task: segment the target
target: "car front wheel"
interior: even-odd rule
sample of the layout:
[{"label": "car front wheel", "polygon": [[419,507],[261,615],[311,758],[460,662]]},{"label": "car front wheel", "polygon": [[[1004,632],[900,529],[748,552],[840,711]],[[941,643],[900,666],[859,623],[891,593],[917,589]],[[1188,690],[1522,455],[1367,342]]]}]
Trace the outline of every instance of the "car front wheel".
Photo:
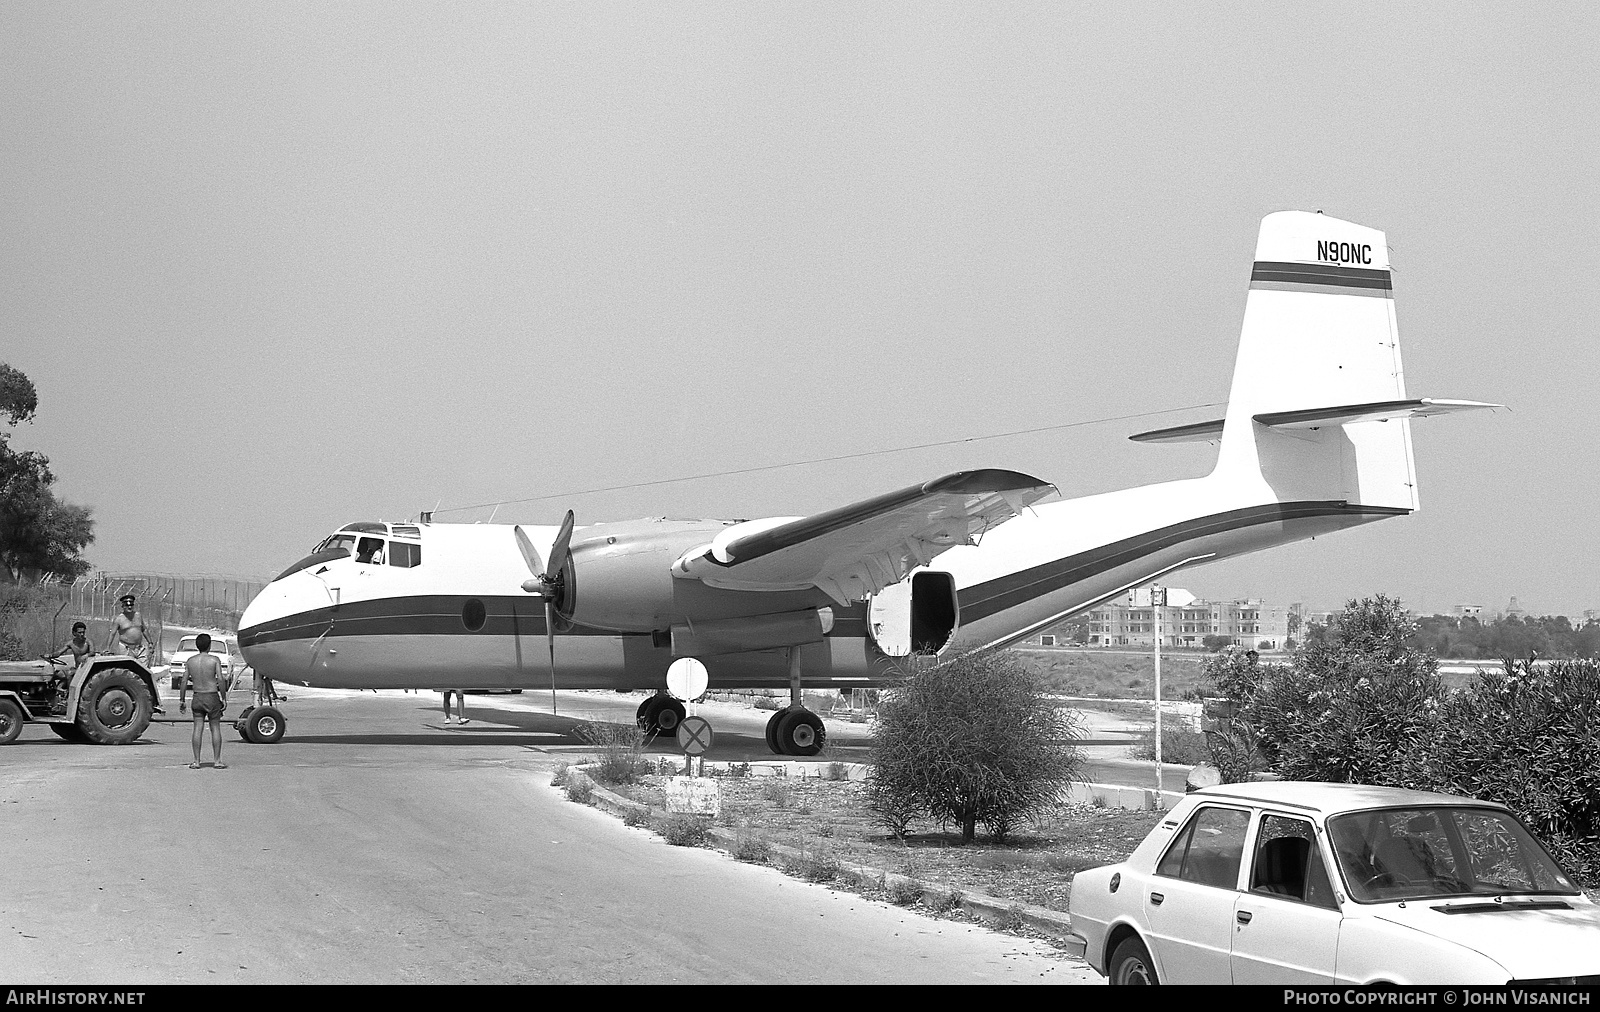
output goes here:
[{"label": "car front wheel", "polygon": [[1110,983],[1117,985],[1158,985],[1159,980],[1147,949],[1137,937],[1130,937],[1120,942],[1114,951],[1110,963]]}]

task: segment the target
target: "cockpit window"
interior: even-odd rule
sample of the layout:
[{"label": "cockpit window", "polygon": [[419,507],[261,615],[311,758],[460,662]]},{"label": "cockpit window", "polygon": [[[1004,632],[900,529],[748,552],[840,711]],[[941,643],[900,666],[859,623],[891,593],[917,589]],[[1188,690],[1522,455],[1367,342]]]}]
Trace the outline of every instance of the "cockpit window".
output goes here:
[{"label": "cockpit window", "polygon": [[348,554],[354,550],[357,539],[354,535],[336,534],[326,539],[313,549],[313,554],[341,550]]},{"label": "cockpit window", "polygon": [[391,566],[407,568],[421,565],[421,545],[397,541],[390,541],[388,548],[388,564]]},{"label": "cockpit window", "polygon": [[360,539],[355,553],[357,562],[361,563],[381,565],[384,561],[384,540],[380,538],[364,537]]}]

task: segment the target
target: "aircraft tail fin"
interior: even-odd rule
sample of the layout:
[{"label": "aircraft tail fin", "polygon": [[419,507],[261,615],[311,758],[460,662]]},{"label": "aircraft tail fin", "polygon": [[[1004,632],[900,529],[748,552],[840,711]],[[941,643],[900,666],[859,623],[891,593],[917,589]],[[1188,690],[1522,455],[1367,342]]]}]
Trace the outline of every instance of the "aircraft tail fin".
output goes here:
[{"label": "aircraft tail fin", "polygon": [[1385,235],[1380,231],[1315,213],[1289,211],[1268,215],[1261,224],[1216,473],[1227,481],[1266,482],[1275,501],[1335,500],[1357,505],[1409,511],[1419,507],[1408,420],[1421,402],[1406,398]]}]

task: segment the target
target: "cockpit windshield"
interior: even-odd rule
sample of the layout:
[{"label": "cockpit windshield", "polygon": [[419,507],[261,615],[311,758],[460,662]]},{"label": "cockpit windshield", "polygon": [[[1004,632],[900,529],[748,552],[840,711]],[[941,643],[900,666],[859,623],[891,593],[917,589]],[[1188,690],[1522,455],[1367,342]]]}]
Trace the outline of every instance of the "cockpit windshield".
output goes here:
[{"label": "cockpit windshield", "polygon": [[358,540],[355,535],[339,533],[325,539],[312,550],[313,555],[329,551],[342,550],[348,553],[352,551]]}]

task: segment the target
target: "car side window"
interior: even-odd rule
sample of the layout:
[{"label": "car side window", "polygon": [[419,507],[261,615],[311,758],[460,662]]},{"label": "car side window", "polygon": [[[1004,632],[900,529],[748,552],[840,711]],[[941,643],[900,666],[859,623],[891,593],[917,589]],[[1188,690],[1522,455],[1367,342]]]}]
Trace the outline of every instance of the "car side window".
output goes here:
[{"label": "car side window", "polygon": [[1156,868],[1156,874],[1219,888],[1236,888],[1250,815],[1246,810],[1208,806],[1199,809],[1175,838]]},{"label": "car side window", "polygon": [[1250,891],[1337,909],[1332,887],[1310,822],[1302,819],[1268,814],[1263,816],[1258,830],[1250,880]]}]

